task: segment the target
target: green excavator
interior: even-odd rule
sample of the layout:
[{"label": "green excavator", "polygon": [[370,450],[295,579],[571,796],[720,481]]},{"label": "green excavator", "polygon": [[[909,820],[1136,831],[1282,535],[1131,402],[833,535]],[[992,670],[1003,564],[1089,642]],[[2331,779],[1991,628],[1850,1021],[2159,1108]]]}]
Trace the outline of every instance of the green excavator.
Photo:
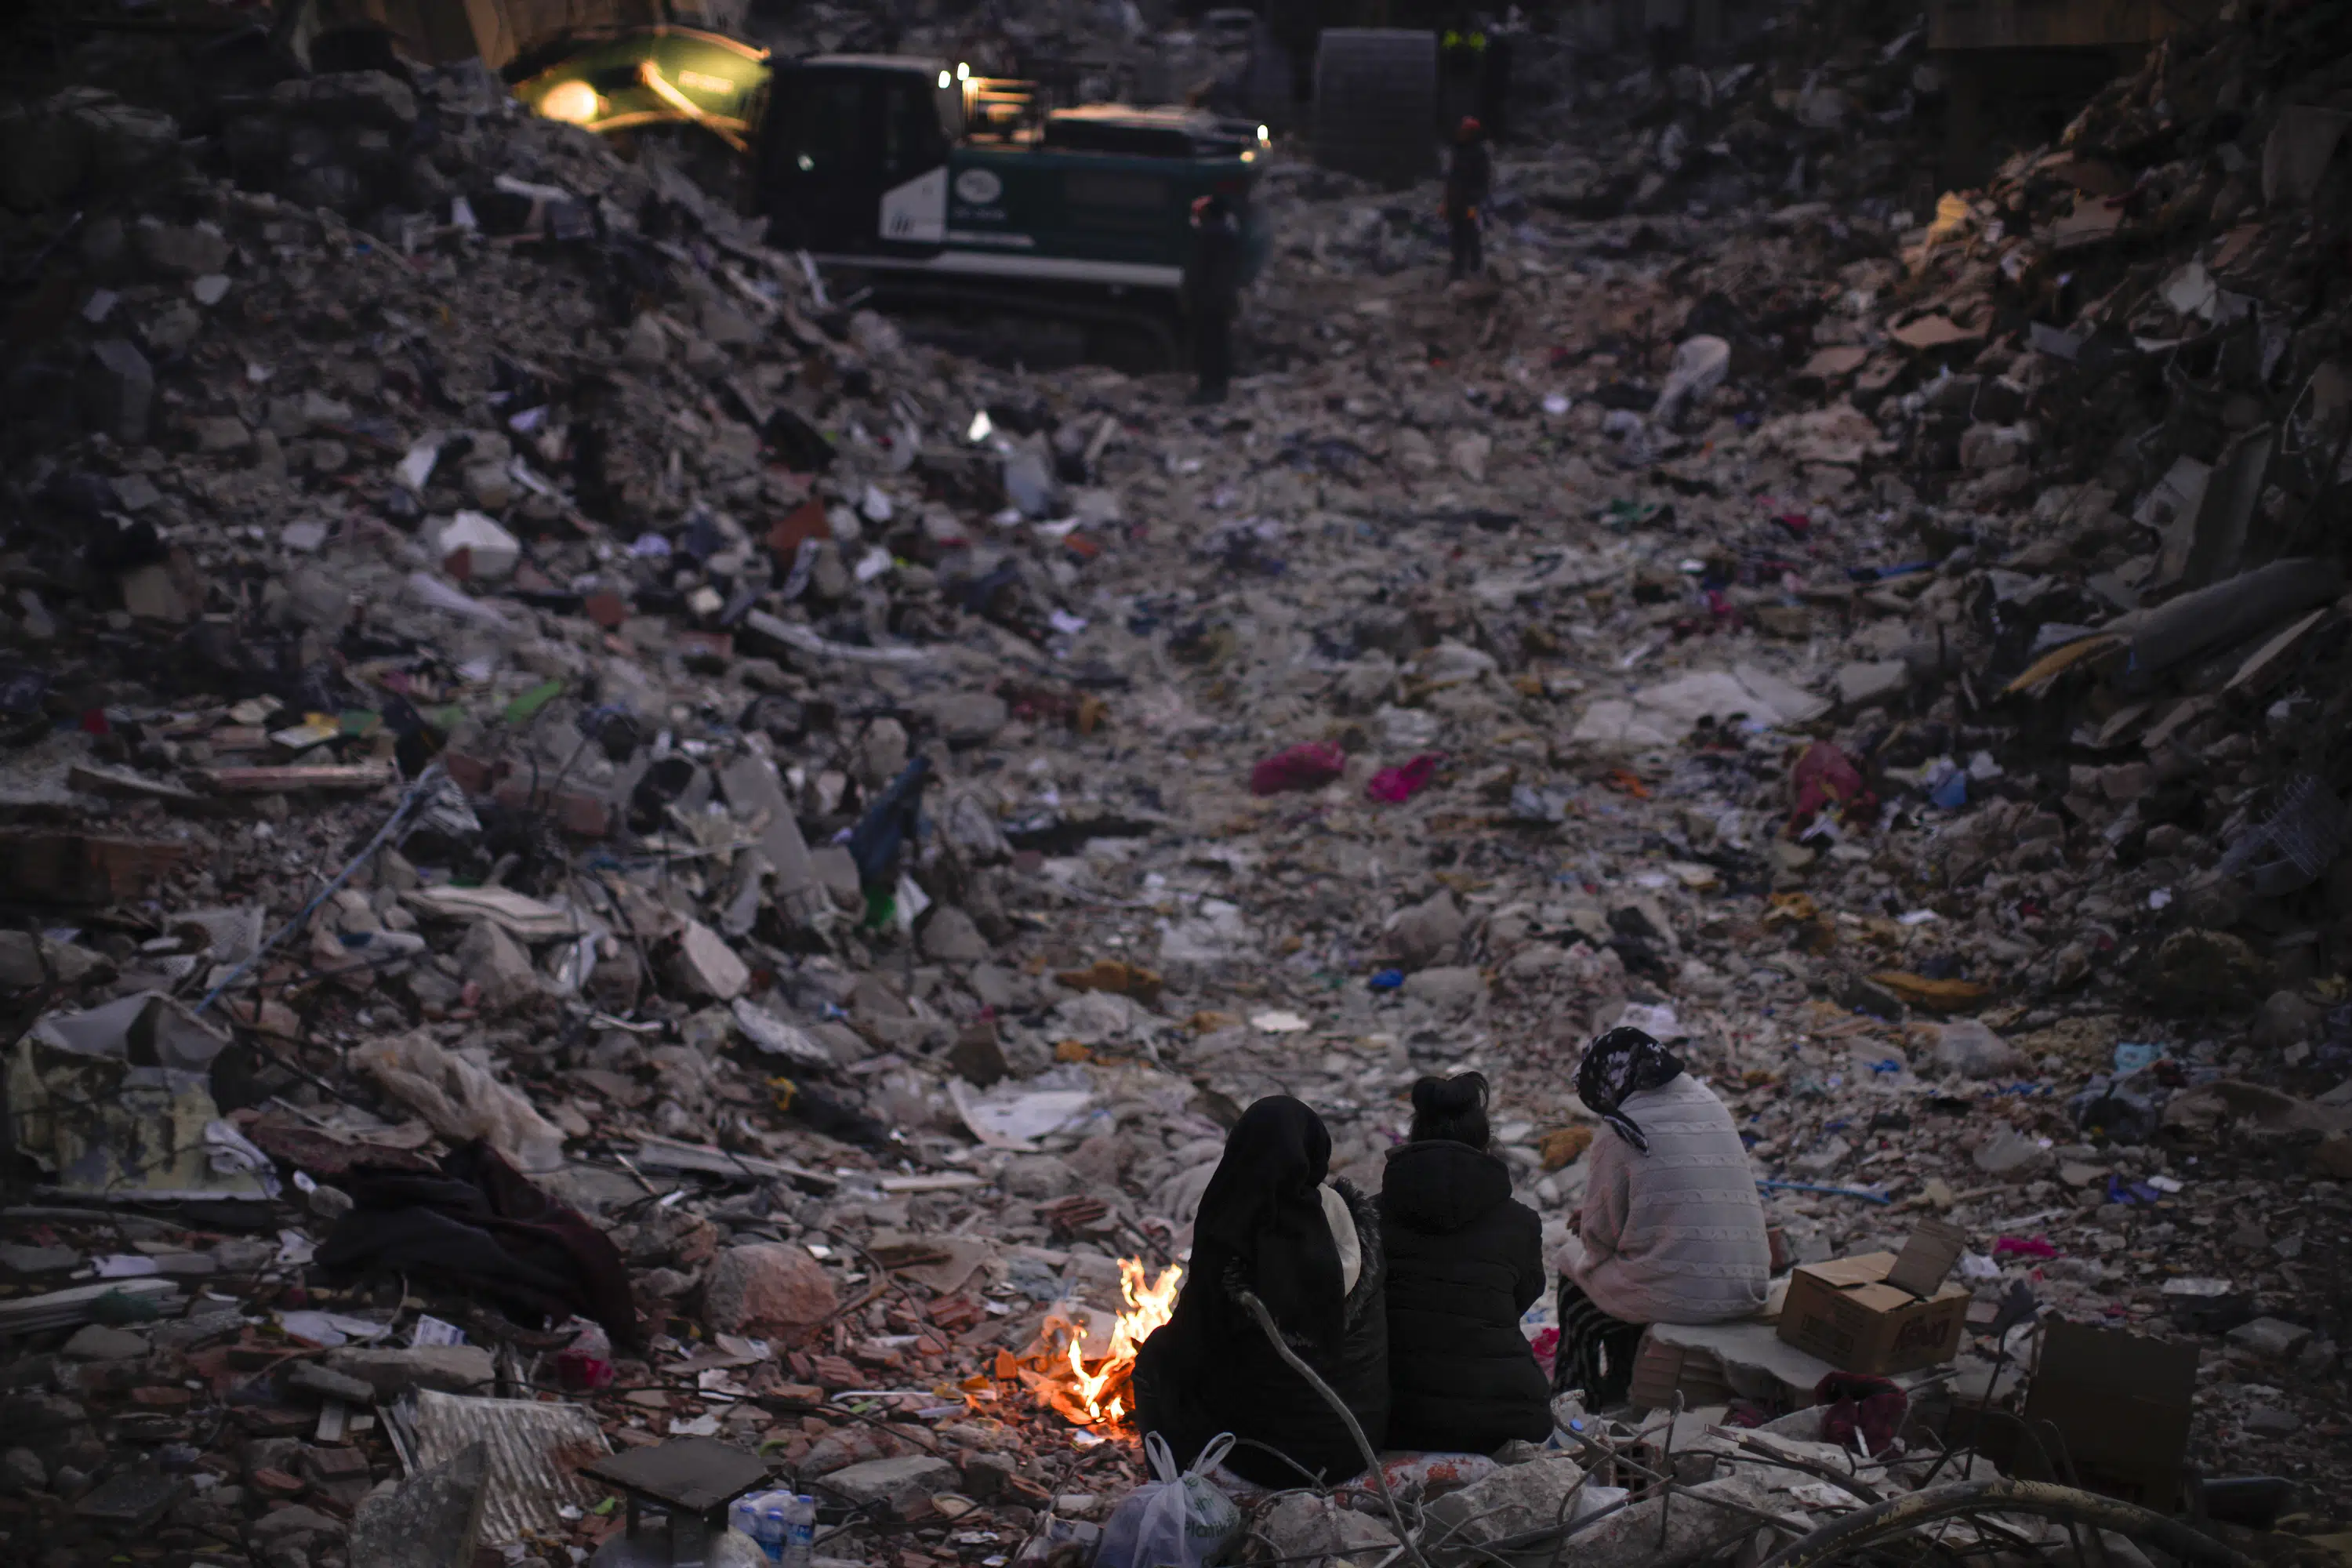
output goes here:
[{"label": "green excavator", "polygon": [[1186,339],[1182,282],[1192,246],[1192,206],[1198,196],[1223,195],[1242,225],[1244,281],[1259,268],[1270,246],[1262,208],[1252,199],[1269,149],[1265,128],[1190,109],[1090,104],[1053,107],[1037,83],[979,76],[962,63],[891,55],[830,54],[784,61],[723,34],[657,25],[565,39],[515,59],[503,72],[514,92],[537,112],[603,133],[640,133],[648,126],[689,126],[724,148],[736,177],[733,199],[769,224],[770,243],[807,252],[834,288],[862,289],[879,306],[1049,318],[1084,331],[1089,357],[1179,364]]}]

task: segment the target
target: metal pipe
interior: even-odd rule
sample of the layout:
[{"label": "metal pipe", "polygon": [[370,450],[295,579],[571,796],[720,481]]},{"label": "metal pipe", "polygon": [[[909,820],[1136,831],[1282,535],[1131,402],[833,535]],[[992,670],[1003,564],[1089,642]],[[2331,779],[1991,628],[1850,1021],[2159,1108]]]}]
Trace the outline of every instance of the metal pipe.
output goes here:
[{"label": "metal pipe", "polygon": [[2057,1521],[2086,1523],[2151,1542],[2184,1563],[2202,1568],[2252,1568],[2249,1559],[2235,1550],[2175,1520],[2138,1506],[2078,1489],[2044,1483],[1996,1479],[1959,1483],[1902,1496],[1848,1515],[1811,1533],[1765,1561],[1759,1568],[1817,1568],[1858,1549],[1930,1523],[1976,1512],[2023,1514]]}]

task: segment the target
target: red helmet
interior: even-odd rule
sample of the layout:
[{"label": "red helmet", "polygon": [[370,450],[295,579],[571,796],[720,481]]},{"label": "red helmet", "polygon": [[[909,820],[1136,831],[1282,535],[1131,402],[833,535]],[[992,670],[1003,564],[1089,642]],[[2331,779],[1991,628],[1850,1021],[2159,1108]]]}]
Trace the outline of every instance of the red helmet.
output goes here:
[{"label": "red helmet", "polygon": [[1478,121],[1474,117],[1465,116],[1461,121],[1457,131],[1457,139],[1466,141],[1474,139],[1482,133],[1483,128]]}]

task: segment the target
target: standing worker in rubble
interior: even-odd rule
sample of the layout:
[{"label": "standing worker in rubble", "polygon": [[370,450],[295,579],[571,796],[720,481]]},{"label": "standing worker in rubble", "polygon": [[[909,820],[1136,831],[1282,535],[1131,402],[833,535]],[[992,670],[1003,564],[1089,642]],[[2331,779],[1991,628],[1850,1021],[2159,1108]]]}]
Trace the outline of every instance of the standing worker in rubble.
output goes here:
[{"label": "standing worker in rubble", "polygon": [[[1382,1237],[1377,1205],[1345,1182],[1326,1182],[1332,1142],[1314,1110],[1290,1096],[1270,1096],[1252,1103],[1235,1125],[1199,1204],[1189,1268],[1171,1316],[1140,1347],[1133,1375],[1138,1427],[1161,1436],[1180,1467],[1189,1466],[1215,1436],[1230,1433],[1240,1441],[1223,1463],[1244,1479],[1273,1489],[1343,1480],[1360,1473],[1364,1459],[1346,1420],[1284,1356],[1298,1357],[1339,1398],[1375,1451],[1384,1444],[1390,1402]],[[1284,1346],[1271,1342],[1244,1293],[1262,1303]]]},{"label": "standing worker in rubble", "polygon": [[1232,374],[1231,327],[1236,310],[1241,265],[1241,233],[1234,215],[1223,195],[1198,197],[1192,205],[1192,251],[1185,279],[1186,306],[1192,330],[1192,357],[1198,378],[1195,402],[1209,403],[1223,400]]},{"label": "standing worker in rubble", "polygon": [[1481,124],[1475,118],[1465,117],[1460,123],[1450,154],[1444,183],[1443,209],[1451,239],[1452,259],[1449,282],[1483,272],[1483,248],[1479,224],[1491,190],[1492,167]]},{"label": "standing worker in rubble", "polygon": [[1578,1068],[1577,1094],[1607,1125],[1592,1147],[1583,1205],[1572,1222],[1581,1245],[1562,1267],[1558,1303],[1559,1341],[1552,1384],[1556,1393],[1579,1388],[1595,1411],[1624,1401],[1642,1335],[1650,1322],[1712,1324],[1755,1316],[1764,1306],[1769,1277],[1769,1247],[1748,1155],[1727,1108],[1655,1038],[1636,1028],[1618,1026],[1591,1043]]}]

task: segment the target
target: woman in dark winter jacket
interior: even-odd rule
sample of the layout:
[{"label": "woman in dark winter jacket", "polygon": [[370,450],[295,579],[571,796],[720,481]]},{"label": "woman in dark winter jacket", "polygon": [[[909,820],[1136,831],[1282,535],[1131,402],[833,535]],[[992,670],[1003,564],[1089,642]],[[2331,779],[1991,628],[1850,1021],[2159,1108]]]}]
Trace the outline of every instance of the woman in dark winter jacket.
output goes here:
[{"label": "woman in dark winter jacket", "polygon": [[1541,1225],[1535,1212],[1512,1199],[1508,1167],[1487,1152],[1486,1085],[1482,1076],[1468,1072],[1447,1080],[1425,1076],[1414,1085],[1411,1142],[1390,1155],[1379,1205],[1389,1258],[1387,1295],[1391,1399],[1390,1442],[1395,1447],[1485,1454],[1515,1438],[1541,1442],[1553,1428],[1546,1379],[1519,1325],[1520,1315],[1543,1293]]},{"label": "woman in dark winter jacket", "polygon": [[1389,1397],[1381,1237],[1376,1205],[1344,1182],[1325,1185],[1330,1151],[1329,1133],[1310,1108],[1290,1097],[1267,1097],[1251,1105],[1235,1126],[1200,1204],[1188,1271],[1172,1316],[1139,1350],[1134,1378],[1138,1426],[1167,1441],[1179,1466],[1187,1466],[1212,1437],[1227,1431],[1240,1438],[1224,1465],[1245,1479],[1272,1488],[1346,1479],[1362,1469],[1361,1455],[1340,1416],[1275,1350],[1238,1293],[1252,1291],[1268,1310],[1287,1345],[1341,1397],[1376,1451],[1385,1441]]}]

